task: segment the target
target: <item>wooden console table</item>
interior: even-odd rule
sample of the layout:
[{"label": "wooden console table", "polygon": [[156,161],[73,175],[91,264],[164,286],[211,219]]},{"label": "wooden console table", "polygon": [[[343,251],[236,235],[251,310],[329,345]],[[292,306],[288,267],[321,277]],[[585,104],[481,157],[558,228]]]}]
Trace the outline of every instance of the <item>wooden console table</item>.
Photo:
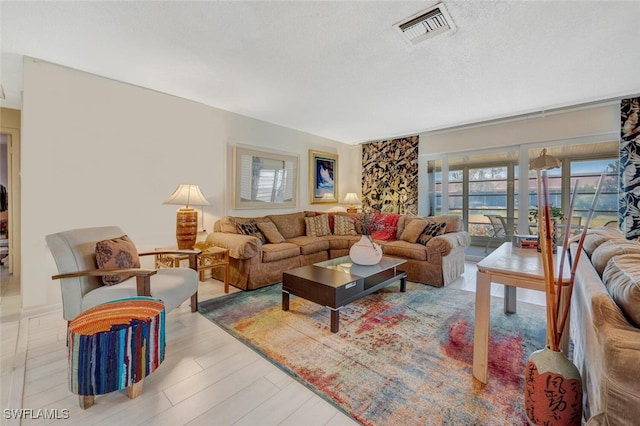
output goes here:
[{"label": "wooden console table", "polygon": [[[477,273],[475,311],[475,324],[473,354],[473,377],[483,384],[487,384],[488,368],[488,354],[491,288],[491,283],[504,284],[504,313],[516,313],[516,287],[545,291],[545,284],[544,271],[541,256],[535,249],[524,249],[513,247],[512,243],[506,242],[477,264]],[[570,263],[565,257],[565,265],[563,269],[563,290],[561,294],[561,306],[565,305],[563,301],[566,297],[566,286],[569,282],[570,274]],[[561,350],[566,353],[568,346],[568,327],[566,327],[561,340]],[[556,277],[561,255],[561,250],[559,246],[558,253],[554,255]]]}]

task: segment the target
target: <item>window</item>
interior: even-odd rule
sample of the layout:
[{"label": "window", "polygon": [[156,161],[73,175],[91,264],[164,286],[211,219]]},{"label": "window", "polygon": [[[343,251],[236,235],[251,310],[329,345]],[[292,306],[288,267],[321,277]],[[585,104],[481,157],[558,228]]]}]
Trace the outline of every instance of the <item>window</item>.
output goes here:
[{"label": "window", "polygon": [[[511,227],[517,220],[517,209],[514,201],[516,192],[515,188],[517,164],[517,152],[513,150],[497,152],[494,150],[486,153],[473,153],[448,157],[446,162],[439,160],[427,161],[430,192],[429,205],[433,207],[429,210],[431,214],[443,214],[442,203],[446,203],[446,213],[461,216],[466,228],[472,237],[487,238],[492,235],[492,228],[486,214],[498,214],[504,216]],[[441,180],[444,174],[442,170],[445,166],[450,169],[446,172],[447,182]]]},{"label": "window", "polygon": [[[610,220],[617,220],[618,194],[618,141],[606,142],[608,143],[577,145],[566,147],[553,147],[548,149],[548,153],[557,157],[562,163],[562,168],[548,170],[549,182],[549,194],[551,206],[560,208],[563,213],[569,213],[572,194],[577,181],[578,185],[571,222],[585,224],[601,176],[604,176],[603,186],[589,227],[602,226]],[[529,206],[534,207],[538,205],[537,196],[536,175],[532,172],[530,176]],[[530,156],[534,155],[534,151],[530,149]]]},{"label": "window", "polygon": [[[528,158],[519,161],[520,147],[510,147],[508,152],[490,151],[480,152],[458,153],[427,161],[429,197],[429,214],[436,215],[444,212],[461,216],[472,239],[472,245],[484,245],[493,232],[486,214],[499,214],[505,217],[509,226],[521,225],[517,232],[525,234],[537,232],[536,225],[528,222],[529,211],[519,222],[519,205],[526,204],[529,209],[538,207],[536,171],[528,171],[527,193],[521,195],[519,189],[520,164],[526,161],[527,171],[529,159],[539,155],[542,148],[535,147],[528,150]],[[547,147],[547,153],[561,159],[562,167],[548,171],[550,204],[565,212],[569,211],[572,187],[579,178],[578,193],[574,208],[573,223],[584,224],[601,174],[605,173],[606,179],[590,226],[602,226],[608,221],[617,219],[618,187],[618,141],[565,145]],[[527,150],[522,155],[527,156]]]},{"label": "window", "polygon": [[592,205],[593,200],[601,175],[604,175],[604,179],[600,194],[596,204],[590,225],[591,227],[602,226],[608,222],[618,220],[618,178],[619,180],[618,167],[619,163],[617,158],[608,158],[610,159],[575,161],[571,161],[571,187],[573,188],[578,181],[578,185],[574,209],[573,216],[582,218],[584,224]]}]

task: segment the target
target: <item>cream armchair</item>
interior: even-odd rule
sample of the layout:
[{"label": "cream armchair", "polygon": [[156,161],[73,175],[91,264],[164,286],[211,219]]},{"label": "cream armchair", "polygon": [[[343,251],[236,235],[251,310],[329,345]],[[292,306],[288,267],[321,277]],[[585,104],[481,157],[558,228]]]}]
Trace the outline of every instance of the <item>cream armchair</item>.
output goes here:
[{"label": "cream armchair", "polygon": [[[89,228],[75,229],[46,236],[47,245],[54,258],[59,274],[51,278],[55,280],[60,279],[63,305],[63,317],[70,322],[80,313],[94,306],[117,299],[139,295],[150,296],[160,299],[164,302],[166,312],[169,312],[191,297],[191,312],[197,311],[197,291],[198,287],[197,256],[200,250],[186,250],[138,253],[139,256],[152,255],[169,252],[189,254],[190,260],[190,268],[145,269],[138,268],[126,269],[97,269],[95,251],[97,242],[120,237],[126,234],[118,227],[109,226]],[[131,277],[115,285],[103,285],[102,275],[130,275]]]}]

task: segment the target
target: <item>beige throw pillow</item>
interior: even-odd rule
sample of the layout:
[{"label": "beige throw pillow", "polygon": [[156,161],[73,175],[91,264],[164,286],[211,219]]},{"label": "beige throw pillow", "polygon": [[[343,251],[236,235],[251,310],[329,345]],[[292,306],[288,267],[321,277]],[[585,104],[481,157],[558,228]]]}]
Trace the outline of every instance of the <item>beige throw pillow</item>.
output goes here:
[{"label": "beige throw pillow", "polygon": [[271,222],[257,222],[257,226],[264,236],[265,236],[269,243],[276,244],[285,242],[285,239],[278,230],[275,224]]},{"label": "beige throw pillow", "polygon": [[418,239],[427,225],[427,221],[422,219],[413,219],[406,225],[401,235],[400,239],[410,243],[416,243]]},{"label": "beige throw pillow", "polygon": [[307,217],[305,218],[306,230],[306,235],[316,237],[331,235],[331,232],[329,226],[328,215],[324,214],[319,216]]},{"label": "beige throw pillow", "polygon": [[334,220],[334,235],[357,235],[355,227],[355,223],[351,217],[339,215],[335,215]]}]

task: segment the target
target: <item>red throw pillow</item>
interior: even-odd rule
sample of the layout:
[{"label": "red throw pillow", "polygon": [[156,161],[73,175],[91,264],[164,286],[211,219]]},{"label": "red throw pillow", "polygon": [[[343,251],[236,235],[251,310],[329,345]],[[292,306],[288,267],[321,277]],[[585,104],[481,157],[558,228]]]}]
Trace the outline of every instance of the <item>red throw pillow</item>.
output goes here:
[{"label": "red throw pillow", "polygon": [[380,240],[389,241],[396,240],[397,234],[397,224],[399,220],[400,216],[399,214],[389,213],[380,213],[375,216],[374,222],[379,224],[380,229],[376,231],[371,234],[372,238]]},{"label": "red throw pillow", "polygon": [[[127,235],[121,237],[97,242],[95,252],[97,267],[100,269],[117,269],[140,268],[140,260],[134,243],[129,239]],[[102,278],[104,284],[109,285],[117,284],[129,278],[129,275],[105,275]]]}]

